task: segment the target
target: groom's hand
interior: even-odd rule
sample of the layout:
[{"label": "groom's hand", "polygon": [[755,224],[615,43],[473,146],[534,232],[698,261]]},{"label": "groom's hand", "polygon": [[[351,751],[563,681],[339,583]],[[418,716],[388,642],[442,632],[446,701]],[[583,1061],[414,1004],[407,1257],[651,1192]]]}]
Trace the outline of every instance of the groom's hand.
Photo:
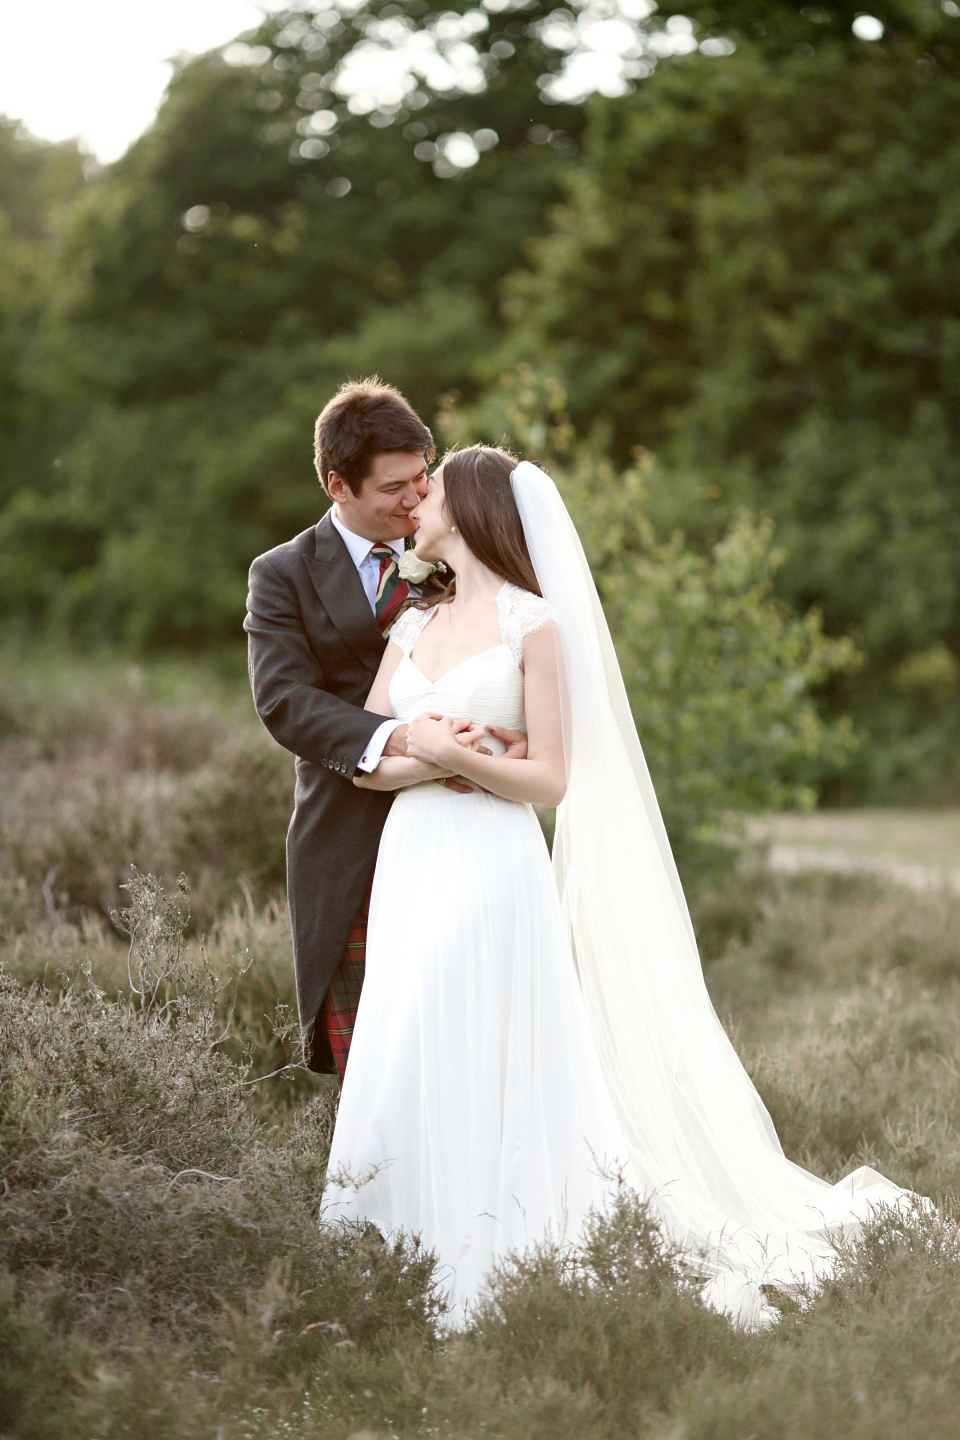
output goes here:
[{"label": "groom's hand", "polygon": [[454,726],[457,742],[465,747],[486,755],[493,755],[492,750],[482,742],[490,735],[503,742],[507,750],[498,758],[521,759],[527,758],[527,734],[523,731],[517,731],[491,725],[484,727],[475,722],[465,721],[454,721]]},{"label": "groom's hand", "polygon": [[491,725],[486,727],[489,734],[504,743],[507,747],[504,753],[500,758],[519,759],[527,759],[527,745],[528,739],[526,731],[519,731]]}]

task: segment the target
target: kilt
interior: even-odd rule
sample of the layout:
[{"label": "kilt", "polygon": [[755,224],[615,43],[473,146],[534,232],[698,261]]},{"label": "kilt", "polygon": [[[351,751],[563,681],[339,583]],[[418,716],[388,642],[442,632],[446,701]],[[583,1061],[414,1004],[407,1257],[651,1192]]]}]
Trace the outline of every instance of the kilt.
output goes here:
[{"label": "kilt", "polygon": [[367,925],[372,884],[372,876],[365,892],[361,907],[349,935],[345,949],[320,1008],[316,1022],[326,1033],[338,1075],[342,1083],[348,1057],[364,977]]}]

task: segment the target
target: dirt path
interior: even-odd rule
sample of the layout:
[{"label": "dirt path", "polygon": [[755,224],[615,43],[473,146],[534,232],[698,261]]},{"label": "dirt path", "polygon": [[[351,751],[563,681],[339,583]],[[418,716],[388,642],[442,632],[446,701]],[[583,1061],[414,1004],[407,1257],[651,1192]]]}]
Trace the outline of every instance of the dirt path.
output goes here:
[{"label": "dirt path", "polygon": [[785,813],[754,818],[748,826],[751,839],[769,844],[769,863],[773,869],[791,873],[811,869],[845,872],[873,872],[915,889],[947,887],[960,894],[960,808],[932,810],[872,809],[816,812],[812,814]]}]

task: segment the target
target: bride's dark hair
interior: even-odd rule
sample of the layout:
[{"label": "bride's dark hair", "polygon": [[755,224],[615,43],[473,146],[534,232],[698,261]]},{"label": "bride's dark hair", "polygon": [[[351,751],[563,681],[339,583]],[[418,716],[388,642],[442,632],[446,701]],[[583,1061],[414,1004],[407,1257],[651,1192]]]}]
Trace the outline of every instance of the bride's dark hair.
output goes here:
[{"label": "bride's dark hair", "polygon": [[[509,477],[519,461],[503,449],[477,444],[464,449],[450,451],[443,457],[444,510],[471,552],[487,567],[505,580],[537,595],[541,595]],[[455,593],[456,579],[453,575],[441,598],[441,602],[451,600]]]}]

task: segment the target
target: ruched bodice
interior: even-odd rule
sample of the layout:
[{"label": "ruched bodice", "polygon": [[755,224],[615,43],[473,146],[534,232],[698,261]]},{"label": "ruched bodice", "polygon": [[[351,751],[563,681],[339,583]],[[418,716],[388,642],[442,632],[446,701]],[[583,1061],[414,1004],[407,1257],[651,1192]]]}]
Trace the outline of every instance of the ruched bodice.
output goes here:
[{"label": "ruched bodice", "polygon": [[[408,721],[427,710],[459,718],[468,718],[485,726],[493,725],[514,730],[525,730],[522,640],[552,617],[551,607],[539,597],[506,582],[498,594],[497,603],[502,643],[464,659],[431,682],[411,658],[421,633],[438,609],[408,610],[395,624],[388,639],[402,650],[403,657],[389,684],[389,699],[395,717]],[[500,754],[505,746],[491,737],[488,749]]]},{"label": "ruched bodice", "polygon": [[[401,720],[410,720],[427,710],[459,718],[469,718],[485,726],[493,725],[518,730],[526,729],[523,698],[523,675],[507,646],[503,644],[471,657],[451,669],[434,681],[427,680],[408,654],[404,655],[390,683],[389,698],[394,715]],[[489,747],[495,751],[502,746],[495,742]]]}]

